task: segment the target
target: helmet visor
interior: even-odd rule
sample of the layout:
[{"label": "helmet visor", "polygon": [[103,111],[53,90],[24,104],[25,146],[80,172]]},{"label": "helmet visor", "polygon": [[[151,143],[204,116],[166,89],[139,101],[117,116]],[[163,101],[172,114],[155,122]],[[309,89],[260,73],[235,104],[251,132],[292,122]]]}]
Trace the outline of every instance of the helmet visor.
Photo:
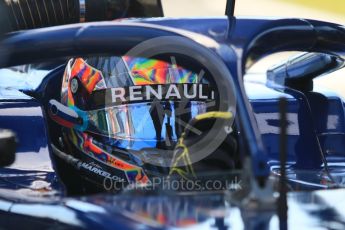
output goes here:
[{"label": "helmet visor", "polygon": [[[190,120],[199,114],[209,111],[214,105],[214,93],[202,71],[198,73],[181,67],[176,64],[158,60],[136,57],[118,57],[100,57],[90,58],[84,61],[75,62],[72,71],[74,76],[78,76],[79,81],[85,84],[89,90],[75,95],[73,101],[75,106],[82,109],[87,115],[88,124],[87,131],[96,134],[121,142],[142,142],[141,147],[156,147],[159,142],[167,141],[176,142],[185,129]],[[98,73],[101,77],[96,78],[90,73]],[[92,92],[91,86],[95,86]],[[93,83],[93,79],[98,80]],[[196,132],[197,130],[190,130]]]},{"label": "helmet visor", "polygon": [[88,111],[89,125],[88,131],[94,133],[118,139],[127,140],[138,141],[155,142],[161,140],[165,140],[168,135],[172,141],[176,141],[183,131],[189,121],[199,114],[207,112],[207,102],[197,101],[184,102],[166,101],[167,102],[140,103],[121,105],[109,107],[103,109]]}]

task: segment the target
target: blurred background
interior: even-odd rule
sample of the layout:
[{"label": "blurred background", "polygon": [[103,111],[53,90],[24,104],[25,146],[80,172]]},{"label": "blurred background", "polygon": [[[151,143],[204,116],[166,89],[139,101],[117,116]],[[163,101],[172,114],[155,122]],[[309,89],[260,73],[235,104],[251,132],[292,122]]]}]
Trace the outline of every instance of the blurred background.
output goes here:
[{"label": "blurred background", "polygon": [[[332,22],[345,25],[345,0],[236,0],[235,15],[237,17],[245,16],[264,17],[292,17],[313,19]],[[224,11],[226,4],[226,0],[162,0],[163,4],[163,9],[166,16],[178,17],[181,16],[219,16],[224,15]],[[314,83],[319,86],[327,88],[345,98],[345,70],[343,69],[333,73],[317,78]],[[280,62],[292,55],[296,55],[296,53],[287,52],[283,54],[273,55],[262,60],[250,69],[249,72],[253,73],[264,72],[269,67]]]},{"label": "blurred background", "polygon": [[[316,19],[345,24],[345,0],[236,0],[235,16],[253,16],[276,17],[298,17]],[[162,0],[165,15],[168,16],[215,16],[223,15],[226,3],[226,0]]]}]

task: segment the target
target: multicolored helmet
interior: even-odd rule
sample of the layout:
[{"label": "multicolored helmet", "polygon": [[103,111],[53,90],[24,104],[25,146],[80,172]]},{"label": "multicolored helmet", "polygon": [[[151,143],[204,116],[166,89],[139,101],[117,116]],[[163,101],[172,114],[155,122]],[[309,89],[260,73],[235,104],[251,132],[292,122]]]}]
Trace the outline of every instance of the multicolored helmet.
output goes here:
[{"label": "multicolored helmet", "polygon": [[[119,57],[114,56],[108,57],[76,58],[69,60],[63,77],[61,97],[61,101],[51,100],[50,117],[64,127],[63,132],[71,153],[78,160],[77,167],[85,169],[98,176],[118,182],[147,184],[154,176],[168,175],[174,172],[182,172],[171,168],[177,166],[177,148],[187,148],[183,141],[187,138],[185,133],[194,133],[194,136],[201,135],[208,127],[207,125],[197,129],[190,126],[191,122],[204,119],[210,111],[216,111],[217,92],[211,84],[207,75],[203,70],[199,73],[162,60],[125,56]],[[220,115],[226,118],[231,118],[231,113]],[[104,180],[99,182],[104,185]]]}]

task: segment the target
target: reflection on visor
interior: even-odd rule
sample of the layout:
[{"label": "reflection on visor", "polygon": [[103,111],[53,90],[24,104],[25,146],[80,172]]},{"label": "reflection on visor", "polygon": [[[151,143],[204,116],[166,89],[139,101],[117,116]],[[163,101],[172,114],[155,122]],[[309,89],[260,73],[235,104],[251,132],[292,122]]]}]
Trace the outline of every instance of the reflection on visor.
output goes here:
[{"label": "reflection on visor", "polygon": [[171,128],[172,133],[171,134],[172,140],[177,140],[181,130],[183,131],[187,123],[193,118],[199,114],[206,112],[207,106],[206,102],[191,101],[187,103],[177,102],[140,103],[138,104],[123,105],[111,107],[99,110],[88,111],[89,121],[89,126],[88,131],[110,137],[120,139],[133,140],[154,141],[154,142],[166,139],[167,129]]}]

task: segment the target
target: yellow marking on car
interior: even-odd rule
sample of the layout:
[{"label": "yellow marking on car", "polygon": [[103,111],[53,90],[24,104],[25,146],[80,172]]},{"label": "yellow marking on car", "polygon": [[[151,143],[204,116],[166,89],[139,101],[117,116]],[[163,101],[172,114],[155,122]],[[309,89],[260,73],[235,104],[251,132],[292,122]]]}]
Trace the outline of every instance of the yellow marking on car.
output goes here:
[{"label": "yellow marking on car", "polygon": [[195,118],[197,120],[201,120],[211,118],[216,118],[227,119],[231,119],[233,116],[234,115],[230,112],[225,112],[216,111],[212,112],[209,112],[197,115]]}]

